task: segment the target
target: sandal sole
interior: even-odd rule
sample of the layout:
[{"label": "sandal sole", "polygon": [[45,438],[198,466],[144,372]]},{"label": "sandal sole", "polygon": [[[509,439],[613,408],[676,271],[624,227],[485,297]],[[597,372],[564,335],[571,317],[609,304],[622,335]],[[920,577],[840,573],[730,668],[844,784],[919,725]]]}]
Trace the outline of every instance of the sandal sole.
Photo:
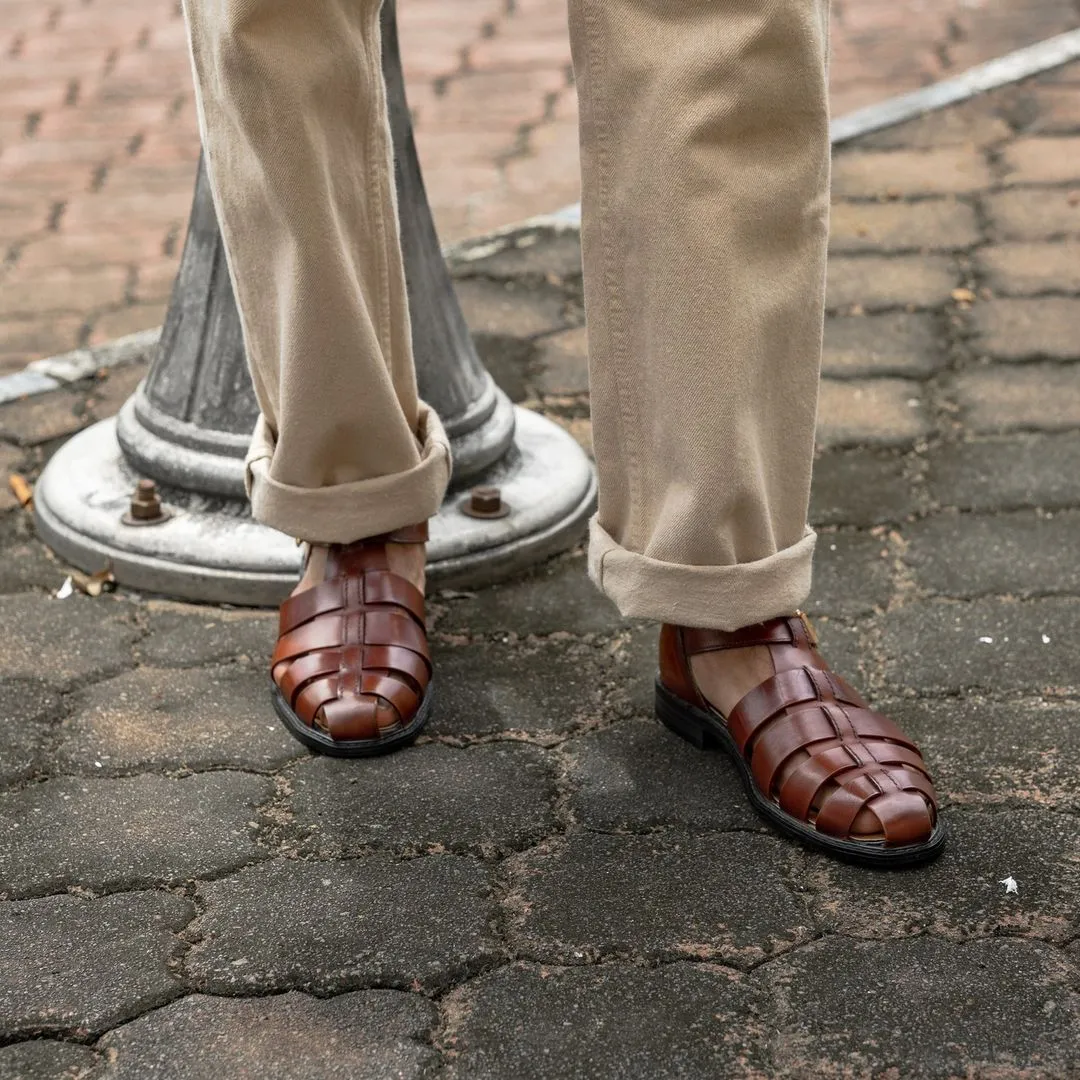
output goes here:
[{"label": "sandal sole", "polygon": [[937,857],[944,848],[947,834],[940,816],[929,839],[920,844],[887,848],[882,841],[851,841],[830,837],[786,813],[761,793],[748,764],[724,725],[717,717],[683,700],[668,690],[658,679],[656,683],[656,716],[664,726],[699,749],[719,748],[725,752],[737,767],[748,798],[755,811],[777,830],[807,846],[820,850],[845,861],[881,869],[900,869],[925,863]]},{"label": "sandal sole", "polygon": [[433,683],[429,683],[419,708],[411,723],[405,728],[387,737],[378,739],[338,741],[304,723],[291,708],[276,685],[272,685],[271,694],[274,710],[291,735],[313,751],[329,756],[347,758],[375,757],[393,752],[410,744],[415,740],[430,718],[433,694]]}]

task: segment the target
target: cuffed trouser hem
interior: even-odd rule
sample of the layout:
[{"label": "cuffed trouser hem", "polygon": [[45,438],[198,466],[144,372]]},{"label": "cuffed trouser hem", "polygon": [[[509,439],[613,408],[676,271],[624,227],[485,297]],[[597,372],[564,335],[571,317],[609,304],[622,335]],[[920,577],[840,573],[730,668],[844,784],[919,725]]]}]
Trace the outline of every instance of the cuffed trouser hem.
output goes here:
[{"label": "cuffed trouser hem", "polygon": [[625,615],[685,626],[730,631],[790,613],[802,605],[810,591],[812,562],[816,536],[810,528],[799,542],[766,558],[754,562],[727,566],[694,566],[662,562],[624,549],[601,527],[595,517],[591,520],[588,567],[590,577]]},{"label": "cuffed trouser hem", "polygon": [[270,476],[270,465],[275,449],[274,435],[260,416],[246,461],[246,482],[254,519],[286,534],[315,544],[348,543],[428,520],[439,511],[449,480],[451,468],[450,443],[435,412],[421,403],[418,428],[421,462],[405,472],[366,480],[316,488],[303,488],[281,483]]}]

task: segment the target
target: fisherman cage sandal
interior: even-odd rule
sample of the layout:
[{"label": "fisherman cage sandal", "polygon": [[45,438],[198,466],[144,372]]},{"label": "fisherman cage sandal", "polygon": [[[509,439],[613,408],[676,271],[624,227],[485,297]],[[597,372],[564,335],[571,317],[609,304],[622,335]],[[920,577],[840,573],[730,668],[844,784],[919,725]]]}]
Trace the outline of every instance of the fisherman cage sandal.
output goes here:
[{"label": "fisherman cage sandal", "polygon": [[335,756],[359,757],[387,753],[414,741],[430,716],[432,667],[426,634],[424,596],[412,583],[390,569],[387,554],[388,544],[427,542],[426,523],[343,545],[329,546],[324,581],[289,597],[279,608],[279,637],[272,657],[273,701],[277,714],[295,737],[314,750]]},{"label": "fisherman cage sandal", "polygon": [[[754,809],[782,833],[839,858],[873,867],[903,867],[927,861],[940,853],[946,840],[934,789],[920,751],[892,721],[870,709],[860,695],[830,669],[818,651],[816,635],[802,612],[730,632],[663,625],[660,638],[660,671],[656,686],[656,711],[661,723],[700,748],[720,747],[734,760]],[[704,652],[766,646],[775,673],[744,695],[726,718],[706,700],[695,681],[690,659]],[[855,832],[854,824],[866,810],[875,824],[872,832]]]}]

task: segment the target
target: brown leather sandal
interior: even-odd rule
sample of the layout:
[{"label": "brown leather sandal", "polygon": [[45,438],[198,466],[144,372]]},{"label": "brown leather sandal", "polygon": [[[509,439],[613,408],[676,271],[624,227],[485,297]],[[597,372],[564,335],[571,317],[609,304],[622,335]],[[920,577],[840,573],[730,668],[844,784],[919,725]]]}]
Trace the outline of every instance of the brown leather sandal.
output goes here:
[{"label": "brown leather sandal", "polygon": [[414,740],[430,717],[432,665],[426,637],[424,595],[407,580],[389,569],[385,545],[392,543],[426,543],[426,523],[329,549],[324,581],[285,600],[279,611],[279,638],[272,657],[273,699],[276,712],[293,736],[314,750],[335,756],[358,757],[390,752]]},{"label": "brown leather sandal", "polygon": [[[840,858],[877,867],[903,867],[926,861],[941,853],[946,833],[938,815],[936,794],[919,750],[892,721],[871,710],[856,691],[831,670],[817,651],[817,638],[807,618],[800,613],[729,632],[663,625],[660,641],[660,672],[656,688],[656,711],[660,722],[701,749],[718,745],[734,759],[753,807],[781,832]],[[749,647],[768,646],[776,674],[746,694],[726,718],[708,703],[694,679],[689,658],[702,652]],[[853,826],[861,810],[869,810],[881,826],[874,835],[854,835]]]}]

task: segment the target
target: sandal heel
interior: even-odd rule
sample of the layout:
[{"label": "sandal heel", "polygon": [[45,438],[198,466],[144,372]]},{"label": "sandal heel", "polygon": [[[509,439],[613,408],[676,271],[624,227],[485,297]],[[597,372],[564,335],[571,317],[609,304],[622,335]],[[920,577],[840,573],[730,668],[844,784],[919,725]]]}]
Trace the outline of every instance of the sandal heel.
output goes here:
[{"label": "sandal heel", "polygon": [[710,732],[705,724],[688,715],[684,706],[659,683],[656,687],[655,709],[657,718],[664,726],[700,750],[708,749],[716,746],[717,742],[714,735]]}]

